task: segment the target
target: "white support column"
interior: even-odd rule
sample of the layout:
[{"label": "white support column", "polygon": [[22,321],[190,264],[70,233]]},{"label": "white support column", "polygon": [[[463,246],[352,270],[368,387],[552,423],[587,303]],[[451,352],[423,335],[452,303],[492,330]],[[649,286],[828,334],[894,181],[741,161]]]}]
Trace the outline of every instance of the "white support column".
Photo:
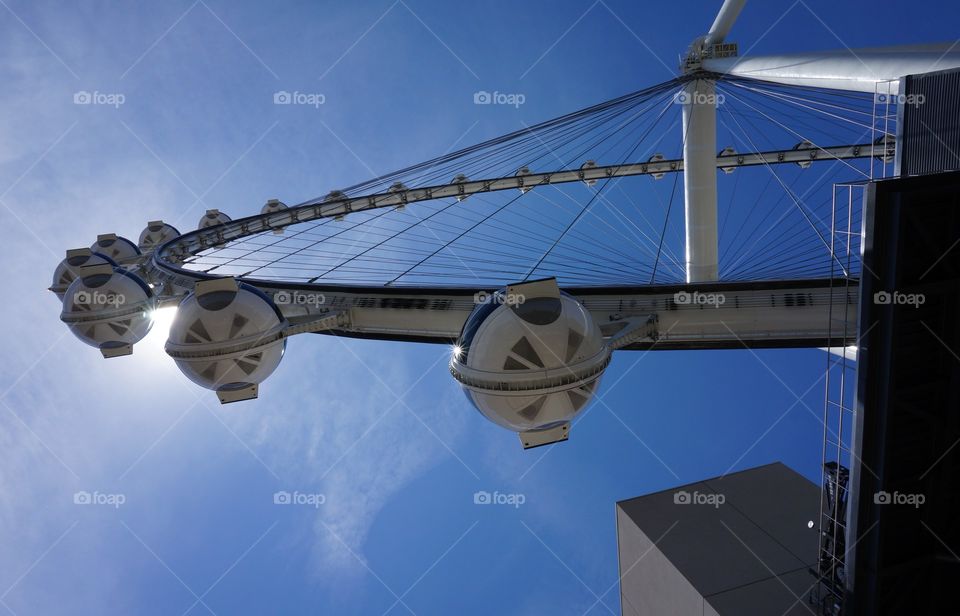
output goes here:
[{"label": "white support column", "polygon": [[695,79],[686,84],[682,93],[684,148],[683,146],[685,207],[686,245],[685,251],[686,279],[688,283],[718,280],[717,180],[716,109],[715,81],[704,79]]},{"label": "white support column", "polygon": [[874,94],[878,83],[896,80],[906,75],[960,68],[960,49],[950,43],[943,44],[900,46],[881,48],[808,52],[763,56],[708,58],[703,60],[702,68],[708,71],[791,85],[809,86],[863,92]]},{"label": "white support column", "polygon": [[729,33],[740,13],[746,4],[746,0],[725,0],[704,42],[705,46],[721,43]]}]

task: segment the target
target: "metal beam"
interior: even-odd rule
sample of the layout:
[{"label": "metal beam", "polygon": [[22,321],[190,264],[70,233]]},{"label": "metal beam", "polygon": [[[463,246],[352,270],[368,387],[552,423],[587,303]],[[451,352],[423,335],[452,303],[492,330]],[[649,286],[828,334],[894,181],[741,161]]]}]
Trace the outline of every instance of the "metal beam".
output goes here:
[{"label": "metal beam", "polygon": [[[186,233],[158,248],[153,257],[159,267],[199,280],[208,277],[199,272],[189,272],[178,267],[178,263],[202,250],[244,237],[272,230],[296,223],[344,215],[348,213],[386,207],[393,207],[426,200],[453,197],[464,197],[479,193],[629,176],[657,175],[685,170],[683,161],[674,159],[572,170],[561,170],[524,176],[477,180],[361,196],[295,206],[277,212],[256,215],[231,221],[227,223]],[[715,164],[717,169],[732,169],[751,166],[862,158],[874,156],[893,156],[895,149],[894,143],[888,143],[885,151],[881,152],[881,146],[863,144],[835,146],[803,150],[784,150],[717,156]]]},{"label": "metal beam", "polygon": [[[854,345],[856,326],[845,330],[837,325],[845,321],[855,324],[858,294],[856,281],[847,288],[845,280],[814,280],[725,283],[639,287],[571,288],[564,289],[583,303],[603,330],[605,325],[633,317],[646,319],[654,315],[659,323],[657,342],[640,341],[624,347],[631,350],[648,349],[667,350],[692,349],[817,347]],[[349,326],[322,332],[351,337],[450,344],[457,338],[467,318],[477,305],[477,292],[490,289],[359,289],[347,286],[270,283],[247,280],[271,296],[281,292],[300,299],[277,304],[279,308],[293,323],[349,311]],[[830,338],[830,331],[850,331],[850,339]]]},{"label": "metal beam", "polygon": [[682,107],[685,214],[685,269],[687,283],[718,280],[717,170],[716,165],[717,139],[716,132],[717,103],[715,82],[707,79],[695,79],[684,85]]},{"label": "metal beam", "polygon": [[746,0],[725,0],[714,22],[704,40],[704,45],[709,46],[723,42],[726,37],[729,33],[740,13],[746,4]]},{"label": "metal beam", "polygon": [[960,67],[960,48],[951,43],[898,46],[851,50],[847,49],[817,52],[724,58],[704,58],[701,65],[704,70],[721,74],[745,77],[776,83],[863,92],[899,95],[899,90],[894,82],[907,75],[951,69]]},{"label": "metal beam", "polygon": [[[600,325],[632,316],[643,317],[655,315],[660,323],[657,342],[644,341],[625,347],[632,350],[647,349],[671,350],[684,349],[760,348],[843,346],[855,343],[855,327],[850,329],[850,340],[829,339],[830,333],[839,331],[838,327],[829,328],[829,321],[855,323],[858,297],[856,284],[848,289],[839,283],[832,287],[828,281],[802,282],[789,285],[778,283],[743,285],[714,284],[681,286],[667,289],[655,287],[599,292],[570,290],[585,306]],[[410,335],[421,341],[449,343],[458,336],[465,320],[476,305],[473,297],[435,295],[406,297],[394,295],[377,297],[376,293],[362,293],[362,300],[355,295],[325,294],[327,300],[353,306],[353,331],[345,333],[368,338],[403,338]]]},{"label": "metal beam", "polygon": [[[717,178],[715,160],[717,149],[717,101],[715,80],[709,79],[693,79],[684,85],[682,92],[682,111],[685,211],[685,272],[687,283],[718,280]],[[708,34],[693,43],[685,64],[685,72],[696,70],[698,60],[704,56],[706,50],[724,41],[745,4],[745,0],[725,0]]]}]

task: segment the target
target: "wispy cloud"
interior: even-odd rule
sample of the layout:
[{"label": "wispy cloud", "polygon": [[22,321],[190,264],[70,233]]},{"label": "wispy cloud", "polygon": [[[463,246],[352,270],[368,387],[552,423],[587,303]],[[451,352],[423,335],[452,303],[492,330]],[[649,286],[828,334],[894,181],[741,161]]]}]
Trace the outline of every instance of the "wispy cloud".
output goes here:
[{"label": "wispy cloud", "polygon": [[[430,366],[429,353],[420,353],[421,363],[400,363],[384,358],[379,351],[380,344],[366,343],[356,347],[357,359],[340,349],[341,342],[330,337],[304,341],[293,340],[300,348],[288,350],[285,361],[292,365],[268,384],[271,390],[285,392],[269,415],[236,417],[236,429],[283,479],[282,490],[319,491],[326,497],[312,524],[315,546],[313,558],[318,576],[330,581],[363,574],[365,570],[350,551],[362,557],[369,530],[390,500],[433,466],[450,458],[447,449],[410,414],[414,412],[446,443],[456,447],[466,423],[462,408],[462,398],[452,385],[439,399],[432,390],[438,378],[447,379],[443,362]],[[428,368],[434,373],[425,376],[430,385],[412,389],[400,402],[390,390],[402,395]],[[316,358],[339,354],[335,371],[316,365]],[[379,384],[369,371],[374,370],[386,385]]]}]

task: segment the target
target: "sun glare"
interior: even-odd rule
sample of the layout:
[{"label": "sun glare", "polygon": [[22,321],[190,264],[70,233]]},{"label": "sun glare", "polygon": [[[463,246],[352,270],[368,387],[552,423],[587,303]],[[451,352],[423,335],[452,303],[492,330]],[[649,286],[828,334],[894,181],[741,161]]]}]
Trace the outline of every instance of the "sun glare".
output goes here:
[{"label": "sun glare", "polygon": [[177,312],[177,307],[167,307],[154,310],[151,315],[153,323],[151,334],[159,338],[163,341],[166,341],[169,331]]}]

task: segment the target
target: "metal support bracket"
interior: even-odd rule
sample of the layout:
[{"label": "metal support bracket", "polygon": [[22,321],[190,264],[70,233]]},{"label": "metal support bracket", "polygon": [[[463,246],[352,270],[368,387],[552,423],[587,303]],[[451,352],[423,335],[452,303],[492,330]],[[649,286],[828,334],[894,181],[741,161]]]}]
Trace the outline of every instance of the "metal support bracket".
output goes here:
[{"label": "metal support bracket", "polygon": [[525,450],[568,440],[570,423],[565,422],[555,427],[539,430],[533,430],[519,433],[519,437],[522,445]]}]

